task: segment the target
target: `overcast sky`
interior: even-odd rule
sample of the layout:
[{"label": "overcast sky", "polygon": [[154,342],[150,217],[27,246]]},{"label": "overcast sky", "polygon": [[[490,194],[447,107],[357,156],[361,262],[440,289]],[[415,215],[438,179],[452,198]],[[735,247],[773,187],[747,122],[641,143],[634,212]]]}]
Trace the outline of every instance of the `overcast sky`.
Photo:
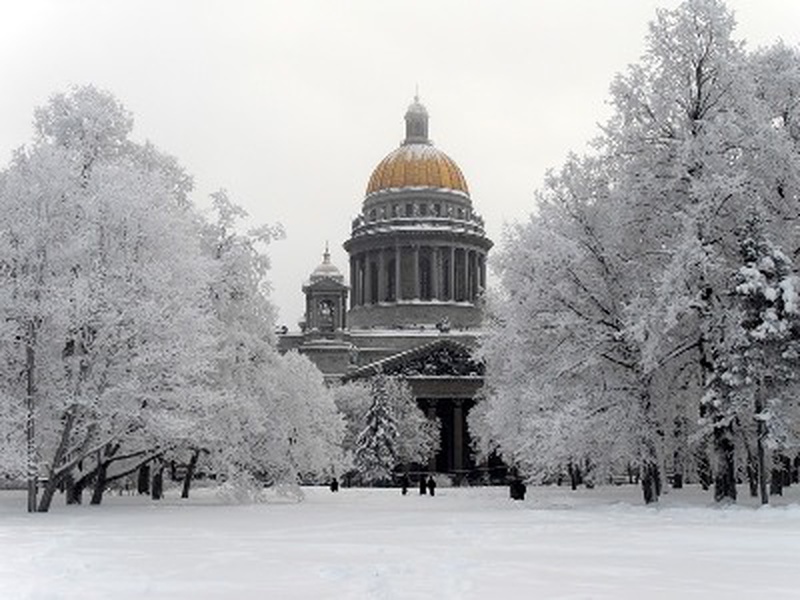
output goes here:
[{"label": "overcast sky", "polygon": [[[499,243],[503,223],[527,218],[533,207],[533,195],[548,168],[559,167],[570,150],[581,152],[609,114],[606,102],[612,77],[642,56],[647,25],[658,7],[677,7],[679,1],[623,0],[474,1],[462,0],[264,1],[136,0],[0,0],[0,166],[7,164],[13,149],[31,141],[33,110],[54,94],[88,82],[112,93],[135,115],[134,139],[148,139],[177,158],[195,178],[197,205],[208,207],[208,194],[222,186],[251,214],[253,224],[282,222],[288,238],[271,246],[273,298],[280,311],[279,322],[295,328],[304,308],[300,286],[319,261],[329,239],[334,263],[347,275],[347,257],[341,246],[360,207],[370,172],[404,135],[403,115],[417,87],[430,114],[430,138],[459,164],[469,184],[475,208],[485,218],[489,236]],[[781,39],[796,46],[800,35],[800,0],[730,0],[738,22],[737,35],[752,49]]]}]

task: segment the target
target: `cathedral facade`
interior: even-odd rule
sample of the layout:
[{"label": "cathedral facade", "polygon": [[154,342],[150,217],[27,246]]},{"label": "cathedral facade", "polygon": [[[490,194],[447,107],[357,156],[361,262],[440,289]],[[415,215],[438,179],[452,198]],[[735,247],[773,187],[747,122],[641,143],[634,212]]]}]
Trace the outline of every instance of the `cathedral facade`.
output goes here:
[{"label": "cathedral facade", "polygon": [[440,452],[427,468],[461,478],[475,469],[465,419],[483,382],[483,366],[471,358],[482,324],[481,302],[486,283],[486,259],[492,243],[485,234],[483,220],[474,210],[466,180],[456,163],[428,139],[429,116],[417,97],[405,113],[405,139],[377,165],[369,179],[360,212],[352,222],[350,237],[343,244],[349,256],[349,280],[331,262],[327,247],[321,264],[313,271],[303,289],[306,298],[305,317],[299,332],[286,332],[278,338],[282,351],[295,349],[312,359],[330,382],[359,380],[381,373],[403,376],[409,383],[420,407],[440,420],[442,435]]}]

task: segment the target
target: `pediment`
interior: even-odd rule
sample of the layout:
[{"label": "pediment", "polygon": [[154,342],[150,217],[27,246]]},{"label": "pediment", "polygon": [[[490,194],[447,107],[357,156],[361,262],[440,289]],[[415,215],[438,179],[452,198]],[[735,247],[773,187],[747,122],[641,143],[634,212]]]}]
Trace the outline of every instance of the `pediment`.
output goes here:
[{"label": "pediment", "polygon": [[379,373],[403,377],[484,377],[484,365],[472,358],[472,353],[467,346],[451,340],[437,340],[407,351],[402,352],[364,366],[347,375],[345,379],[359,379],[369,377]]}]

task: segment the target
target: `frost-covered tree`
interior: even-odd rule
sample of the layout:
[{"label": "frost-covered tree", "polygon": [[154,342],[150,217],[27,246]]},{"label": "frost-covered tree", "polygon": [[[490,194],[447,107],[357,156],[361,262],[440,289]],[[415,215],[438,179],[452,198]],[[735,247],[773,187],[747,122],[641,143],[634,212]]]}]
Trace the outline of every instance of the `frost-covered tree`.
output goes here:
[{"label": "frost-covered tree", "polygon": [[[268,296],[266,243],[280,234],[280,228],[262,227],[241,233],[237,223],[247,215],[221,191],[212,196],[216,219],[208,222],[195,211],[189,198],[193,182],[176,161],[150,145],[131,142],[132,117],[113,97],[90,86],[54,96],[48,105],[36,111],[36,137],[31,147],[20,149],[0,176],[0,423],[4,472],[18,473],[27,453],[30,481],[44,474],[47,480],[38,508],[46,511],[58,486],[66,486],[71,500],[79,500],[82,488],[93,484],[92,503],[100,503],[106,484],[154,460],[189,463],[189,479],[201,455],[213,471],[230,480],[262,482],[319,473],[337,462],[342,425],[320,372],[303,358],[278,356],[273,335],[274,312]],[[33,485],[29,507],[35,509],[36,489]]]},{"label": "frost-covered tree", "polygon": [[354,466],[354,454],[358,437],[363,427],[364,418],[372,402],[371,392],[369,383],[365,381],[353,381],[333,387],[332,391],[337,409],[344,419],[345,429],[342,441],[342,447],[345,459],[343,469],[348,470]]},{"label": "frost-covered tree", "polygon": [[263,399],[271,404],[268,415],[269,431],[263,447],[265,452],[258,454],[262,460],[266,459],[275,480],[289,476],[293,482],[298,481],[319,480],[328,474],[338,472],[343,466],[342,440],[344,433],[344,421],[336,407],[331,389],[325,384],[322,373],[308,358],[295,352],[290,352],[279,357],[278,367],[275,379],[274,397]]},{"label": "frost-covered tree", "polygon": [[205,406],[198,427],[184,445],[186,454],[195,458],[201,448],[214,471],[240,486],[259,487],[265,483],[296,483],[298,479],[318,477],[341,463],[341,440],[343,425],[319,370],[304,357],[294,354],[280,356],[276,350],[274,335],[274,310],[269,300],[267,274],[270,264],[264,249],[269,242],[282,236],[281,227],[265,226],[242,231],[241,224],[248,214],[233,202],[225,191],[212,194],[215,220],[207,224],[204,231],[204,246],[215,267],[208,287],[216,320],[216,345],[210,384],[214,399]]},{"label": "frost-covered tree", "polygon": [[356,440],[355,457],[355,464],[364,477],[370,481],[387,481],[391,476],[392,470],[399,460],[398,443],[399,436],[395,409],[392,404],[388,388],[389,378],[383,375],[378,375],[373,380],[371,386],[371,403],[364,417],[363,426]]},{"label": "frost-covered tree", "polygon": [[[1,381],[5,397],[17,403],[28,395],[35,405],[37,470],[47,474],[48,481],[38,509],[47,510],[54,491],[80,465],[94,461],[96,468],[123,447],[123,442],[149,437],[158,443],[170,428],[163,422],[164,414],[175,415],[196,399],[195,390],[205,371],[210,329],[207,296],[203,293],[209,265],[202,255],[196,219],[176,194],[183,184],[170,171],[151,168],[160,158],[152,151],[148,165],[127,137],[133,122],[128,113],[109,95],[88,86],[54,96],[49,105],[36,112],[37,139],[31,148],[18,151],[3,178],[0,235],[2,270],[2,315],[14,334],[3,339],[4,368]],[[98,494],[104,485],[101,470],[94,473]],[[187,424],[179,419],[172,424],[179,429]]]},{"label": "frost-covered tree", "polygon": [[[764,237],[760,220],[754,217],[743,229],[740,251],[742,263],[732,279],[734,304],[726,337],[727,350],[703,400],[704,404],[713,406],[713,413],[746,431],[751,423],[755,423],[755,453],[748,447],[748,473],[758,481],[762,504],[769,501],[767,484],[768,462],[767,449],[782,450],[797,446],[800,423],[796,375],[800,329],[798,289],[799,282],[788,257]],[[735,472],[724,472],[717,483],[717,496],[723,496],[722,489],[734,485]]]},{"label": "frost-covered tree", "polygon": [[[491,310],[490,333],[481,349],[487,362],[488,396],[470,425],[483,448],[497,448],[507,460],[532,475],[586,457],[608,469],[625,460],[639,465],[646,500],[656,498],[666,469],[679,477],[693,462],[688,443],[698,437],[696,418],[701,411],[705,426],[696,449],[695,470],[702,476],[706,469],[705,448],[712,450],[716,474],[735,471],[733,450],[742,433],[702,397],[722,369],[732,302],[728,291],[729,274],[739,261],[737,229],[752,209],[763,215],[766,233],[783,247],[797,249],[799,158],[794,132],[797,53],[778,47],[751,55],[732,36],[735,20],[718,0],[689,0],[674,10],[660,10],[650,28],[645,56],[615,80],[610,91],[614,112],[588,158],[571,157],[561,171],[549,177],[529,224],[509,230],[496,262],[504,286]],[[728,486],[720,497],[731,497],[736,491]]]},{"label": "frost-covered tree", "polygon": [[388,377],[385,386],[386,392],[395,411],[395,416],[398,432],[397,458],[400,463],[405,464],[411,463],[426,464],[435,454],[439,450],[440,430],[440,424],[438,420],[428,418],[417,404],[408,382],[398,377]]},{"label": "frost-covered tree", "polygon": [[376,399],[380,398],[379,407],[386,405],[397,434],[392,447],[394,459],[389,466],[389,471],[401,463],[407,465],[411,463],[426,464],[439,448],[440,425],[437,420],[428,419],[418,406],[408,383],[401,378],[381,374],[372,378],[369,382],[351,382],[336,389],[337,405],[344,415],[347,422],[348,434],[345,438],[344,449],[354,452],[356,459],[356,466],[363,470],[363,462],[359,462],[359,448],[364,444],[375,442],[363,433],[369,429],[369,421]]},{"label": "frost-covered tree", "polygon": [[[722,339],[729,303],[725,297],[726,275],[737,256],[737,241],[733,232],[751,207],[771,216],[769,229],[781,240],[792,234],[786,220],[796,214],[798,164],[788,128],[775,127],[774,109],[761,100],[753,73],[753,60],[732,37],[734,21],[729,11],[717,0],[690,0],[674,11],[660,11],[649,32],[648,51],[641,64],[616,81],[611,93],[618,113],[606,130],[607,151],[618,161],[620,173],[619,189],[638,210],[638,221],[662,228],[662,235],[649,236],[641,252],[658,252],[664,257],[652,294],[643,296],[643,301],[631,306],[631,316],[644,347],[645,368],[654,372],[675,365],[666,359],[695,349],[695,385],[689,391],[700,397],[716,374],[725,344]],[[711,435],[717,475],[733,472],[734,431],[727,420],[714,413],[714,404],[701,404],[704,418],[715,424]],[[721,497],[735,497],[735,488],[726,486]]]},{"label": "frost-covered tree", "polygon": [[530,478],[548,477],[558,470],[585,468],[587,462],[598,475],[627,462],[641,462],[651,468],[656,462],[652,411],[649,380],[641,371],[637,346],[626,331],[624,310],[626,297],[640,273],[613,231],[619,224],[609,217],[613,208],[607,175],[600,161],[572,158],[560,173],[548,176],[546,190],[538,196],[539,211],[526,225],[507,230],[505,244],[494,260],[501,274],[504,296],[491,300],[491,327],[480,352],[487,361],[488,393],[480,406],[485,426],[471,419],[471,432],[482,444],[493,438],[506,461]]}]

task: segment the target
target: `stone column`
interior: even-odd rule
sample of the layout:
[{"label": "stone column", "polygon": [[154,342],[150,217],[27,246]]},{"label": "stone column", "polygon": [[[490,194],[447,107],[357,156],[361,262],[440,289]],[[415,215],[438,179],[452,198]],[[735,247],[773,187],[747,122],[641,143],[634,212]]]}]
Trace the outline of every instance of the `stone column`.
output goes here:
[{"label": "stone column", "polygon": [[378,295],[377,302],[385,302],[387,293],[387,275],[385,249],[379,250],[378,285]]},{"label": "stone column", "polygon": [[475,301],[477,288],[476,281],[476,254],[474,250],[469,250],[467,253],[468,276],[467,278],[469,287],[468,290],[468,299],[471,303]]},{"label": "stone column", "polygon": [[463,404],[463,400],[455,400],[453,412],[453,429],[454,461],[453,468],[458,471],[464,469],[464,425]]},{"label": "stone column", "polygon": [[350,255],[350,282],[351,290],[350,305],[353,309],[357,304],[357,275],[356,260],[355,256]]},{"label": "stone column", "polygon": [[482,253],[479,257],[479,286],[481,290],[486,290],[486,256]]},{"label": "stone column", "polygon": [[440,281],[439,248],[438,246],[431,246],[430,251],[431,279],[431,297],[438,300],[440,297]]},{"label": "stone column", "polygon": [[[426,408],[427,418],[433,420],[436,418],[436,409],[434,400],[429,400]],[[430,457],[428,467],[429,471],[434,472],[436,469],[436,454]],[[444,448],[440,448],[440,451],[444,451]]]},{"label": "stone column", "polygon": [[358,266],[359,275],[358,279],[359,295],[359,305],[364,305],[366,297],[365,294],[366,260],[365,254],[363,253],[359,255]]},{"label": "stone column", "polygon": [[413,299],[420,299],[420,271],[419,267],[420,251],[419,245],[414,244],[413,249],[413,263],[412,267],[413,279]]},{"label": "stone column", "polygon": [[469,301],[469,254],[466,248],[461,248],[461,255],[463,259],[461,262],[461,271],[459,274],[459,279],[461,279],[461,288],[463,292],[462,300]]},{"label": "stone column", "polygon": [[449,249],[449,255],[450,253],[449,261],[448,278],[449,296],[448,300],[454,301],[456,297],[455,292],[455,249],[452,245]]},{"label": "stone column", "polygon": [[399,245],[395,247],[395,271],[394,275],[395,279],[395,302],[398,302],[402,298],[401,293],[401,263],[402,253]]},{"label": "stone column", "polygon": [[364,259],[365,269],[364,302],[366,304],[372,304],[374,300],[372,297],[372,279],[371,256],[369,252],[367,252]]}]

